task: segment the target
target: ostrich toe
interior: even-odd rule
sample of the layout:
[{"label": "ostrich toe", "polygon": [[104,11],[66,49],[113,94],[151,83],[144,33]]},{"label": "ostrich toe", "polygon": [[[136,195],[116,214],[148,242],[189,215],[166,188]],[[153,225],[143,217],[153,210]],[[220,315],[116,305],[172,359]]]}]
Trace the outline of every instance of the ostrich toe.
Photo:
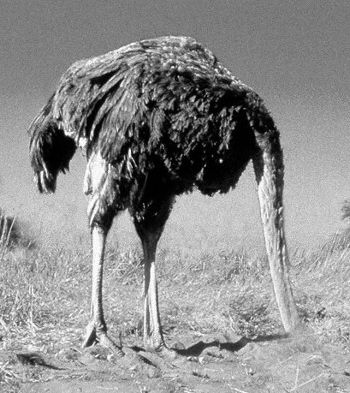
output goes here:
[{"label": "ostrich toe", "polygon": [[82,346],[84,348],[92,346],[98,343],[102,346],[111,349],[113,353],[119,357],[123,357],[125,354],[120,346],[117,345],[107,334],[104,330],[98,329],[96,327],[92,322],[87,327],[86,334]]}]

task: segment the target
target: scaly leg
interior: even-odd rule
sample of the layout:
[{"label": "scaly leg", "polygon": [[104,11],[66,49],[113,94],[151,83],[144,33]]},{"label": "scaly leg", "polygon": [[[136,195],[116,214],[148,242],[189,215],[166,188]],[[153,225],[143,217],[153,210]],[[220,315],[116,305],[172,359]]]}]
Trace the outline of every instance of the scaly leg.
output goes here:
[{"label": "scaly leg", "polygon": [[[142,239],[144,254],[144,345],[146,351],[154,351],[161,353],[162,357],[172,361],[177,357],[176,352],[168,348],[165,343],[163,336],[159,310],[158,295],[156,275],[155,262],[156,247],[159,239],[160,233],[146,236],[147,240],[143,237]],[[155,360],[151,358],[145,357],[152,362]]]},{"label": "scaly leg", "polygon": [[144,345],[146,350],[161,352],[165,357],[174,358],[175,353],[167,348],[164,341],[160,319],[155,263],[155,258],[157,245],[164,228],[166,221],[169,216],[174,200],[174,196],[168,193],[168,184],[158,183],[162,179],[156,174],[147,177],[147,181],[138,202],[136,208],[131,210],[132,215],[136,230],[142,243],[144,256]]},{"label": "scaly leg", "polygon": [[147,241],[143,241],[144,257],[144,345],[147,350],[160,350],[165,347],[160,320],[157,285],[156,277],[155,262],[156,244],[157,246],[158,236],[156,237],[152,237]]},{"label": "scaly leg", "polygon": [[87,347],[92,345],[97,342],[104,346],[108,347],[114,350],[118,355],[122,356],[123,354],[122,350],[107,336],[107,329],[104,317],[102,299],[103,264],[104,258],[104,254],[107,232],[100,227],[94,226],[92,230],[93,266],[92,271],[92,291],[91,314],[91,320],[87,327],[85,339],[83,343],[83,347]]}]

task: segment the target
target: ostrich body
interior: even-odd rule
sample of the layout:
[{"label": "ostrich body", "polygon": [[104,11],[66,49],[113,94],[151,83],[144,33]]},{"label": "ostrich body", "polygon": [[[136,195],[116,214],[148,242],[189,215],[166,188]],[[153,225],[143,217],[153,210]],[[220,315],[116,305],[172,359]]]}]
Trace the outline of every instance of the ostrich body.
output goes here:
[{"label": "ostrich body", "polygon": [[225,193],[234,187],[247,164],[252,158],[256,177],[266,246],[276,298],[285,330],[290,333],[299,323],[288,276],[288,259],[284,232],[282,196],[283,186],[283,160],[278,130],[259,96],[222,66],[211,52],[191,38],[169,36],[137,42],[95,58],[76,62],[64,73],[55,92],[30,127],[30,158],[40,192],[54,192],[58,173],[65,171],[78,145],[87,155],[87,167],[84,180],[84,191],[88,196],[88,218],[92,236],[93,257],[92,290],[92,314],[84,343],[86,347],[97,341],[110,346],[102,305],[102,287],[103,259],[106,237],[114,217],[120,212],[128,208],[142,243],[144,255],[144,340],[146,348],[156,350],[166,349],[160,322],[155,265],[156,247],[176,196],[197,188],[204,194]]}]

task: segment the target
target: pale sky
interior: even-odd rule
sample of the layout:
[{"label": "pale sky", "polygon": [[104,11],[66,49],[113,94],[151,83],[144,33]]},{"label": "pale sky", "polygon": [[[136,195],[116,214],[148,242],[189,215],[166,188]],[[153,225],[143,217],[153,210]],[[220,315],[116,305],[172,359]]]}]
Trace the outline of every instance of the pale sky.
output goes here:
[{"label": "pale sky", "polygon": [[[332,1],[306,0],[300,1],[274,0],[240,1],[210,0],[174,1],[154,0],[100,0],[0,0],[0,158],[0,205],[9,213],[28,220],[43,231],[46,226],[55,226],[58,222],[79,231],[85,231],[85,200],[82,194],[83,159],[79,157],[73,161],[71,173],[59,178],[57,195],[42,197],[34,190],[28,156],[28,137],[25,130],[52,92],[60,76],[73,61],[83,58],[98,55],[136,40],[170,34],[192,36],[212,50],[225,66],[262,96],[277,123],[285,153],[286,177],[285,199],[287,234],[291,242],[303,245],[315,245],[341,227],[340,210],[343,200],[350,196],[349,130],[350,118],[350,4],[348,0]],[[224,197],[206,198],[196,195],[179,199],[166,231],[167,239],[180,232],[187,242],[202,242],[209,238],[216,242],[220,239],[225,242],[245,241],[249,244],[261,234],[253,173],[248,169],[236,190]],[[125,218],[121,225],[128,227]]]}]

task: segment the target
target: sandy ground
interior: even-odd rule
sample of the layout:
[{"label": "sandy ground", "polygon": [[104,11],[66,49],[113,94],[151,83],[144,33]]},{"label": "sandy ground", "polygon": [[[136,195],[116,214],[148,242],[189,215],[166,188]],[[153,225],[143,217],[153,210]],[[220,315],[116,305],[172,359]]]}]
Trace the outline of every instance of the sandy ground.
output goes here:
[{"label": "sandy ground", "polygon": [[170,344],[176,347],[179,354],[173,361],[166,361],[153,354],[145,361],[138,356],[127,356],[121,359],[115,357],[109,350],[96,346],[83,351],[79,348],[69,347],[63,348],[56,354],[45,354],[38,352],[4,352],[0,354],[0,364],[7,373],[7,382],[0,385],[0,392],[43,393],[94,393],[105,392],[170,393],[174,392],[193,393],[221,393],[238,392],[243,393],[280,392],[350,392],[350,356],[339,348],[321,344],[314,335],[304,333],[292,338],[278,336],[259,337],[253,340],[225,335],[198,337],[187,332],[177,342],[169,340]]}]

